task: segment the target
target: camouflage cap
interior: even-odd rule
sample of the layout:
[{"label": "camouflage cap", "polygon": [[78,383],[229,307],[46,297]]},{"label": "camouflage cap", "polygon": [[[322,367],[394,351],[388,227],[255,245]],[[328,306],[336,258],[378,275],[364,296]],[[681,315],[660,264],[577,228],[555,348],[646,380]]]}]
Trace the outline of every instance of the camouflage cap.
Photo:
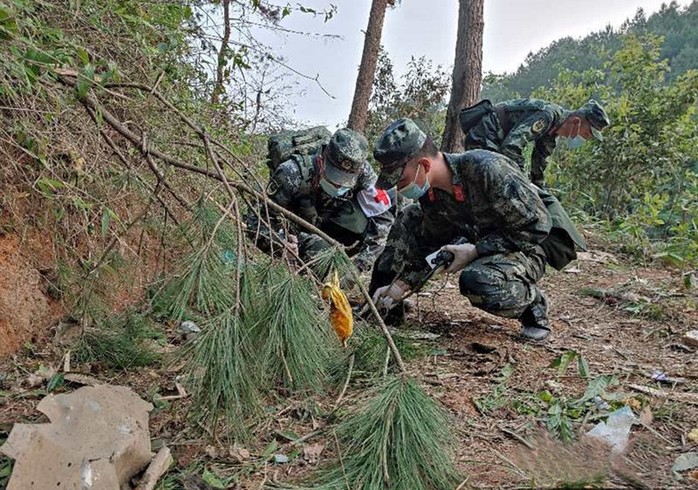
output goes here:
[{"label": "camouflage cap", "polygon": [[348,187],[353,187],[356,183],[359,174],[367,156],[368,146],[367,140],[363,135],[348,128],[344,128],[338,130],[333,134],[325,151],[325,178],[333,183]]},{"label": "camouflage cap", "polygon": [[603,142],[603,137],[600,132],[611,123],[604,109],[598,102],[593,99],[591,99],[577,110],[576,113],[587,120],[590,124],[592,133],[595,139]]},{"label": "camouflage cap", "polygon": [[381,171],[376,186],[381,189],[389,189],[395,186],[400,179],[405,165],[422,147],[427,139],[427,135],[410,119],[404,118],[395,121],[388,126],[377,141],[373,153],[374,157],[381,165]]}]

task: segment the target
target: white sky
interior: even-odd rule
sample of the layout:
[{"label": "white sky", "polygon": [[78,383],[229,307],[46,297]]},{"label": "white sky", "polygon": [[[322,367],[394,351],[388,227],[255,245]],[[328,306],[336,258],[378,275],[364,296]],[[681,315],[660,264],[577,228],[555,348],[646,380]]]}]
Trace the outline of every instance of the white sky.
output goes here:
[{"label": "white sky", "polygon": [[[324,124],[332,128],[346,121],[350,110],[371,0],[299,0],[302,5],[321,10],[333,2],[339,10],[327,24],[318,18],[296,12],[282,21],[282,27],[299,31],[339,35],[341,39],[319,39],[315,36],[264,34],[270,44],[274,45],[276,54],[283,56],[293,68],[312,77],[317,76],[322,85],[335,99],[330,98],[312,81],[305,80],[300,84],[306,88],[302,95],[290,98],[290,103],[295,105],[295,119],[314,124]],[[485,14],[483,70],[498,73],[513,71],[521,64],[528,53],[536,51],[564,36],[581,37],[610,25],[617,27],[640,8],[648,15],[660,9],[663,0],[485,0]],[[402,74],[411,56],[425,56],[450,71],[454,56],[459,0],[403,0],[400,4],[386,13],[382,42],[394,64],[396,75]],[[680,0],[679,5],[688,5],[691,0]]]}]

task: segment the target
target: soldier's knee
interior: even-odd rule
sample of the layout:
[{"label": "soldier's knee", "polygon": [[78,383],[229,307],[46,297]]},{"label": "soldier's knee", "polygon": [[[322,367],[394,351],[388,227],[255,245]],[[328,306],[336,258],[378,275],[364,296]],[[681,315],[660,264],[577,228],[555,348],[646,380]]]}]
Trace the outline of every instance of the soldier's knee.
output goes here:
[{"label": "soldier's knee", "polygon": [[501,274],[497,274],[489,268],[476,268],[466,267],[461,273],[459,277],[459,286],[461,294],[468,296],[471,294],[477,294],[492,287],[492,286],[501,284],[502,279]]}]

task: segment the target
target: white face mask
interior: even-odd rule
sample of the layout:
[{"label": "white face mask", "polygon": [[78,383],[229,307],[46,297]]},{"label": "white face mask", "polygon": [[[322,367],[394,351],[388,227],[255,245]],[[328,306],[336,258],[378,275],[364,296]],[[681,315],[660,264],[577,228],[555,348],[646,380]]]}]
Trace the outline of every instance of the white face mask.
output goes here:
[{"label": "white face mask", "polygon": [[323,190],[327,194],[331,197],[337,198],[345,196],[352,188],[346,187],[337,187],[328,181],[323,177],[321,177],[319,183],[320,186]]}]

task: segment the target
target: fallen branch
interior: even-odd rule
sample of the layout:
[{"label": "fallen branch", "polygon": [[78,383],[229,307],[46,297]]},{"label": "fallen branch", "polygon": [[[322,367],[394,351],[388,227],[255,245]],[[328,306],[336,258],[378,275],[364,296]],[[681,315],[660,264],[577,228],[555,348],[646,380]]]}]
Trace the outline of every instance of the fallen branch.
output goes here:
[{"label": "fallen branch", "polygon": [[138,485],[134,490],[153,490],[155,487],[159,479],[166,473],[173,461],[170,449],[164,445],[153,459],[145,472]]},{"label": "fallen branch", "polygon": [[693,405],[698,405],[698,393],[670,392],[633,384],[628,384],[629,387],[634,390],[654,397],[659,398],[686,403]]}]

